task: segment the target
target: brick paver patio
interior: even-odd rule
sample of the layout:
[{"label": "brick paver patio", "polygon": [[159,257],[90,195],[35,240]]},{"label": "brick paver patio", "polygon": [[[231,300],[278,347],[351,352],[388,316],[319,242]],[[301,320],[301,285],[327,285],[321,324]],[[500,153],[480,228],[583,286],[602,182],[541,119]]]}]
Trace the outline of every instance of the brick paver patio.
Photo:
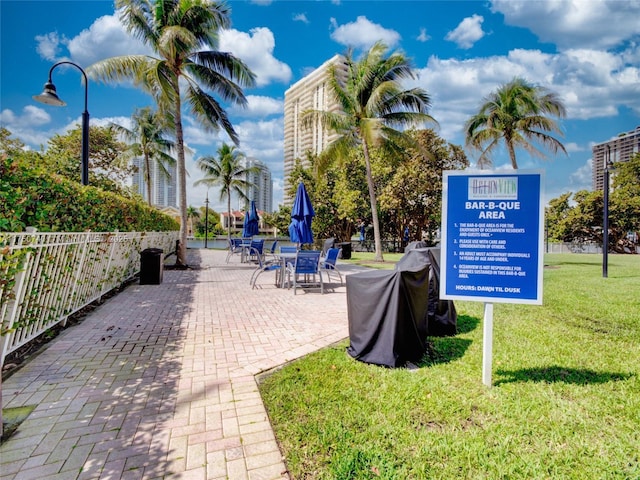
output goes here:
[{"label": "brick paver patio", "polygon": [[45,479],[229,479],[248,480],[289,478],[258,390],[255,375],[348,337],[345,287],[338,286],[324,295],[311,291],[294,296],[292,291],[274,287],[272,272],[260,276],[261,289],[250,290],[249,279],[254,266],[240,264],[238,258],[225,265],[226,252],[211,250],[190,250],[190,264],[198,266],[189,270],[165,270],[162,285],[131,285],[93,311],[79,324],[64,331],[2,385],[4,407],[37,406],[13,437],[0,446],[0,480]]}]

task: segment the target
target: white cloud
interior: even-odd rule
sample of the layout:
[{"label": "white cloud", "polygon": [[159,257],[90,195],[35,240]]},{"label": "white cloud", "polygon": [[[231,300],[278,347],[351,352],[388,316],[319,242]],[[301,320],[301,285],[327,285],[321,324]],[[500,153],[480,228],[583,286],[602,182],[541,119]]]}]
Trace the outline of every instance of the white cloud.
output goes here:
[{"label": "white cloud", "polygon": [[292,75],[290,67],[273,56],[275,41],[273,34],[268,28],[260,27],[251,30],[249,34],[232,29],[221,32],[219,50],[228,51],[243,60],[256,75],[256,82],[258,86],[263,86],[275,81],[288,84]]},{"label": "white cloud", "polygon": [[[90,121],[91,126],[95,126],[106,127],[112,124],[116,124],[124,127],[130,129],[132,126],[131,117],[121,116],[114,116],[112,117],[92,118]],[[72,127],[76,126],[74,124]]]},{"label": "white cloud", "polygon": [[303,23],[308,24],[310,23],[305,13],[302,13],[298,14],[294,14],[293,16],[293,20],[295,21],[299,21]]},{"label": "white cloud", "polygon": [[274,176],[281,177],[283,174],[283,138],[284,136],[283,117],[270,120],[256,121],[244,121],[239,123],[234,126],[240,138],[240,148],[247,156],[256,158],[265,163],[269,168]]},{"label": "white cloud", "polygon": [[44,35],[39,35],[35,37],[37,44],[36,49],[39,55],[44,59],[51,61],[56,61],[61,50],[60,45],[65,43],[67,39],[63,36],[61,39],[56,32],[51,32]]},{"label": "white cloud", "polygon": [[[484,97],[515,76],[521,76],[531,82],[545,87],[557,93],[565,103],[568,119],[586,119],[615,116],[621,105],[640,112],[640,68],[622,65],[618,56],[604,52],[571,51],[555,54],[548,54],[533,50],[512,50],[507,56],[494,56],[466,60],[430,58],[426,67],[418,71],[419,79],[410,83],[425,88],[432,97],[432,115],[441,123],[441,136],[457,143],[463,143],[462,125],[476,111]],[[600,65],[600,71],[594,72],[595,64]]]},{"label": "white cloud", "polygon": [[334,30],[331,34],[331,38],[338,43],[342,44],[349,47],[367,49],[375,43],[381,41],[389,47],[395,46],[401,39],[400,34],[393,30],[387,29],[378,24],[374,24],[364,16],[358,16],[355,22],[348,23],[343,25],[337,25],[336,20],[332,18],[331,21]]},{"label": "white cloud", "polygon": [[221,141],[221,138],[224,138],[224,141],[228,141],[228,137],[224,131],[208,131],[204,128],[191,117],[185,115],[183,118],[183,130],[185,141],[192,145],[212,146]]},{"label": "white cloud", "polygon": [[[248,157],[256,158],[267,165],[271,172],[274,183],[274,205],[281,203],[283,196],[282,180],[283,174],[283,117],[270,120],[252,121],[246,120],[233,125],[240,139],[240,150]],[[227,136],[222,131],[218,134],[205,132],[191,117],[185,117],[185,139],[190,146],[201,146],[191,156],[191,160],[187,162],[189,174],[188,181],[188,205],[203,205],[206,194],[206,187],[192,187],[194,183],[203,176],[202,172],[198,169],[195,160],[202,156],[215,156],[218,148],[222,142],[231,143]],[[210,207],[218,211],[226,211],[226,204],[219,201],[219,187],[211,187],[209,191]],[[235,203],[232,203],[232,208],[236,208]]]},{"label": "white cloud", "polygon": [[141,42],[128,34],[118,18],[114,15],[106,15],[95,20],[93,24],[68,42],[67,47],[72,58],[82,65],[90,65],[100,60],[116,56],[131,54],[151,53],[150,49]]},{"label": "white cloud", "polygon": [[10,110],[6,109],[1,112],[0,117],[0,121],[8,126],[9,129],[17,127],[39,127],[48,123],[51,121],[51,117],[49,113],[43,109],[39,107],[31,105],[27,105],[23,109],[22,115],[16,115]]},{"label": "white cloud", "polygon": [[421,42],[425,42],[429,40],[431,38],[427,33],[427,32],[426,28],[420,28],[420,33],[416,38],[417,40]]},{"label": "white cloud", "polygon": [[576,152],[580,152],[585,150],[586,149],[573,142],[569,142],[564,144],[565,148],[569,153]]},{"label": "white cloud", "polygon": [[541,1],[519,0],[492,0],[491,11],[503,14],[508,25],[524,27],[530,30],[543,41],[554,43],[562,49],[571,48],[609,48],[617,46],[622,42],[634,39],[637,41],[640,35],[638,24],[640,16],[640,3],[636,1],[618,0],[557,0]]},{"label": "white cloud", "polygon": [[227,112],[231,115],[241,117],[259,117],[263,118],[272,115],[283,115],[284,107],[284,101],[265,96],[247,95],[248,106],[245,110],[237,107],[230,107]]},{"label": "white cloud", "polygon": [[39,130],[42,126],[50,123],[51,119],[50,115],[45,110],[35,106],[27,105],[23,109],[21,114],[17,114],[9,109],[5,109],[0,112],[0,124],[4,127],[11,131],[14,137],[18,138],[26,144],[32,146],[45,145],[51,136],[51,132]]},{"label": "white cloud", "polygon": [[453,31],[451,31],[446,35],[445,39],[456,43],[460,48],[469,49],[486,34],[482,29],[482,24],[484,21],[484,17],[474,14],[473,16],[465,18]]},{"label": "white cloud", "polygon": [[[82,66],[88,66],[100,60],[116,56],[135,54],[153,54],[153,52],[139,40],[129,35],[116,15],[107,15],[96,19],[90,27],[71,39],[59,38],[55,32],[38,37],[38,51],[49,60],[60,60],[62,45],[67,47],[70,59]],[[256,75],[258,86],[263,86],[275,81],[283,83],[289,82],[292,75],[290,67],[274,57],[275,40],[273,34],[268,28],[261,27],[253,29],[248,33],[238,31],[233,29],[221,31],[219,50],[231,52],[243,60]]]},{"label": "white cloud", "polygon": [[574,192],[585,189],[590,191],[592,184],[592,160],[590,157],[582,166],[569,175],[569,182],[568,189]]}]

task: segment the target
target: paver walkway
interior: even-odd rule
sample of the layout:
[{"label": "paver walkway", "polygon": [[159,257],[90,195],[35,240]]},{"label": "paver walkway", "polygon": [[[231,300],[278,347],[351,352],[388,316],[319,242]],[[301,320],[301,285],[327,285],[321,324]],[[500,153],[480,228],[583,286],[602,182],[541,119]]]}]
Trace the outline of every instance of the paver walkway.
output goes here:
[{"label": "paver walkway", "polygon": [[211,250],[189,250],[189,263],[200,267],[185,271],[165,270],[162,285],[131,285],[89,314],[81,323],[68,329],[2,384],[4,407],[38,405],[14,436],[0,446],[0,480],[45,479],[289,479],[257,386],[255,375],[348,337],[345,286],[323,295],[312,291],[294,296],[291,290],[274,288],[272,272],[263,274],[258,281],[264,288],[251,290],[248,284],[253,267],[237,263],[225,264],[226,252]]}]

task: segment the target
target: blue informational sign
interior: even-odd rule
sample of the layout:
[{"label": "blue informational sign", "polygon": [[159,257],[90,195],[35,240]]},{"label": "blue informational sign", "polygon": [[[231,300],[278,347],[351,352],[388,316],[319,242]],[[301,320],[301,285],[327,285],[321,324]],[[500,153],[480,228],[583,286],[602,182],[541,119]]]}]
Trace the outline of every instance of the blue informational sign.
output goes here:
[{"label": "blue informational sign", "polygon": [[474,173],[459,171],[446,171],[443,175],[443,182],[440,297],[444,299],[512,303],[542,304],[543,238],[543,227],[544,213],[542,202],[543,172],[518,170],[513,173],[489,171]]}]

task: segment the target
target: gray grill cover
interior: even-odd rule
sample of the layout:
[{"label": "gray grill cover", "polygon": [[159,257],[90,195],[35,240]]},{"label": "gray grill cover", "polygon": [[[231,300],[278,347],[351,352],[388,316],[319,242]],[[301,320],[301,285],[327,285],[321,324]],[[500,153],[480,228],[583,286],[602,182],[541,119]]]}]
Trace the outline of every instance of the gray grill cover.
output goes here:
[{"label": "gray grill cover", "polygon": [[426,353],[426,336],[431,335],[451,335],[456,333],[456,318],[453,302],[442,302],[438,301],[439,249],[427,248],[417,248],[407,252],[397,264],[395,270],[377,270],[348,275],[346,279],[350,343],[347,351],[353,357],[364,362],[392,367],[403,366],[407,361],[418,362]]}]

